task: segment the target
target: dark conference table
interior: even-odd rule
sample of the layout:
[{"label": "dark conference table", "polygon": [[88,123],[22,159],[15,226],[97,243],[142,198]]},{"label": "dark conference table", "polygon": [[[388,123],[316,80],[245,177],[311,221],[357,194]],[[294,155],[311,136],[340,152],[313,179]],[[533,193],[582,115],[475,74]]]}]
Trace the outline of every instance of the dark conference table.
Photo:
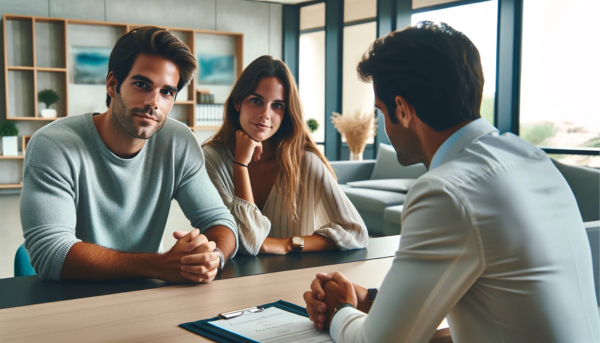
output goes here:
[{"label": "dark conference table", "polygon": [[[276,255],[264,255],[254,256],[238,255],[228,262],[215,279],[215,281],[225,279],[308,268],[376,259],[394,256],[399,246],[399,236],[388,236],[390,237],[371,238],[366,249],[343,251],[315,252],[300,254]],[[59,282],[41,281],[36,275],[23,277],[0,279],[0,309],[76,299],[149,289],[164,287],[174,285],[163,281],[152,279],[133,281],[107,282],[91,282],[77,281]]]},{"label": "dark conference table", "polygon": [[[73,341],[100,342],[112,341],[127,342],[139,341],[162,342],[209,342],[206,338],[191,333],[177,326],[182,323],[213,317],[219,313],[276,301],[280,299],[304,306],[302,294],[309,289],[312,280],[317,272],[340,271],[350,279],[366,287],[376,287],[380,285],[390,268],[399,245],[399,236],[372,238],[367,248],[343,252],[337,251],[285,255],[237,256],[228,262],[213,283],[200,285],[182,284],[171,284],[158,280],[147,280],[120,282],[45,282],[34,276],[0,279],[0,341],[44,341],[69,342]],[[447,343],[452,342],[445,320],[432,337],[431,343]]]}]

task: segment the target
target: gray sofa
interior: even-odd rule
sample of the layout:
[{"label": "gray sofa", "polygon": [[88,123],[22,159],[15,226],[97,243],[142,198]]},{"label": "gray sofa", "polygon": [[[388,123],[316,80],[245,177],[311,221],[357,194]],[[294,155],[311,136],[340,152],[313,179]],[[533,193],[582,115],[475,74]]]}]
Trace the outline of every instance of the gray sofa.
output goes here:
[{"label": "gray sofa", "polygon": [[354,205],[365,222],[371,236],[387,236],[400,234],[401,217],[404,200],[412,182],[427,171],[423,164],[405,167],[398,163],[395,151],[391,145],[380,144],[376,160],[354,161],[340,161],[330,162],[336,173],[340,186]]},{"label": "gray sofa", "polygon": [[[422,164],[406,167],[400,165],[397,160],[395,151],[391,145],[380,144],[376,160],[354,161],[339,161],[331,162],[333,168],[336,172],[340,186],[359,212],[372,236],[384,236],[401,234],[401,216],[406,195],[412,181],[426,172],[426,168]],[[576,199],[584,222],[600,221],[600,170],[566,165],[553,160],[557,168],[563,175],[573,191]]]},{"label": "gray sofa", "polygon": [[569,185],[575,197],[584,222],[600,221],[600,170],[591,168],[566,165],[556,161],[552,160],[556,167],[561,173]]}]

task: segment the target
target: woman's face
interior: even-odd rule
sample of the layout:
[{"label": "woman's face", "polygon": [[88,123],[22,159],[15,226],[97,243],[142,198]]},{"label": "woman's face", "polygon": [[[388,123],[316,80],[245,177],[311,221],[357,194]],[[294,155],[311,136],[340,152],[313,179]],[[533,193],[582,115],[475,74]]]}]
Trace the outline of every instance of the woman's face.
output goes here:
[{"label": "woman's face", "polygon": [[239,120],[243,131],[253,139],[261,142],[266,140],[273,136],[279,128],[284,116],[286,108],[285,90],[283,85],[277,77],[264,77],[258,84],[255,90],[235,105],[240,114]]}]

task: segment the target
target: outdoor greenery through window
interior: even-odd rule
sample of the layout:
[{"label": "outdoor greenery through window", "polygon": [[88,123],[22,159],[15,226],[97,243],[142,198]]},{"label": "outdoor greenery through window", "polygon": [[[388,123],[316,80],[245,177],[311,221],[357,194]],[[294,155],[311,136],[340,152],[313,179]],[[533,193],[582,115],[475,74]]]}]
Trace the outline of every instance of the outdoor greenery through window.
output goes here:
[{"label": "outdoor greenery through window", "polygon": [[[566,2],[562,0],[524,0],[523,23],[520,111],[520,136],[535,145],[558,148],[600,148],[600,111],[597,105],[597,98],[600,93],[600,32],[597,27],[596,18],[600,10],[600,0],[575,0]],[[551,157],[568,164],[600,168],[600,156],[566,155],[552,155]]]},{"label": "outdoor greenery through window", "polygon": [[480,112],[483,118],[486,118],[490,123],[494,124],[494,108],[496,85],[496,61],[497,39],[497,16],[498,4],[497,0],[483,2],[459,6],[413,14],[411,20],[414,25],[421,21],[443,22],[466,35],[478,49],[481,59],[485,81],[484,86],[482,103]]}]

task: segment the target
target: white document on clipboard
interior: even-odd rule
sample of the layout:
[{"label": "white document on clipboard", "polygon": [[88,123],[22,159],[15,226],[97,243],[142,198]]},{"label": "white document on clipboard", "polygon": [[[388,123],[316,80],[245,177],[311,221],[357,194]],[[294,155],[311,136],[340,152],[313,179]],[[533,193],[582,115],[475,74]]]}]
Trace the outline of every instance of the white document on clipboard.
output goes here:
[{"label": "white document on clipboard", "polygon": [[318,343],[333,342],[328,332],[320,331],[315,328],[309,318],[299,315],[274,307],[270,307],[261,312],[255,313],[246,313],[238,317],[230,319],[221,319],[209,322],[208,323],[212,325],[258,342],[269,343]]}]

